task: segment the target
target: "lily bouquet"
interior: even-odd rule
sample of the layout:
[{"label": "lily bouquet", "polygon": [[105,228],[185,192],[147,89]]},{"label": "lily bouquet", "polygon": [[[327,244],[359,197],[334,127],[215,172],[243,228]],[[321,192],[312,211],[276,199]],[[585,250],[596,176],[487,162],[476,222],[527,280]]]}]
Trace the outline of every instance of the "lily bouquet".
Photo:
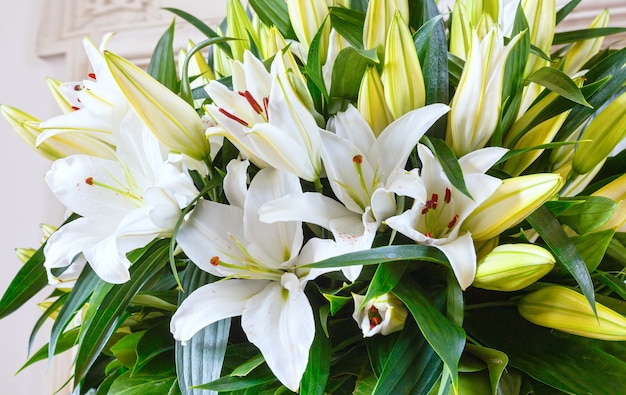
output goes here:
[{"label": "lily bouquet", "polygon": [[228,0],[225,23],[213,28],[182,10],[168,9],[197,28],[208,38],[179,51],[173,47],[174,23],[157,44],[147,72],[111,52],[87,39],[83,42],[94,72],[80,82],[47,81],[64,114],[43,121],[6,105],[1,112],[25,140],[53,162],[45,181],[70,214],[38,250],[18,249],[25,263],[0,301],[0,317],[6,316],[51,283],[54,287],[32,334],[49,318],[54,319],[48,345],[33,353],[24,366],[71,349],[76,353],[72,377],[76,394],[199,394],[206,390],[226,393],[381,394],[610,394],[626,386],[626,181],[623,142],[626,135],[626,50],[603,45],[606,36],[626,30],[608,27],[608,11],[602,11],[587,30],[554,33],[556,27],[581,1],[574,0],[557,9],[555,0],[493,1],[458,0],[443,14],[433,0],[250,0],[247,10],[238,0]]}]

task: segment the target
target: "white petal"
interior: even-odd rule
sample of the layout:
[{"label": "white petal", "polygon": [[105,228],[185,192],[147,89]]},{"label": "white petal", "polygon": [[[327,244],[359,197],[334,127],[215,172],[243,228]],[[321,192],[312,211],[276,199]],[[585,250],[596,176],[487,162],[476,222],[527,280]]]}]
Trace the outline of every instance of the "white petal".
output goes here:
[{"label": "white petal", "polygon": [[249,164],[248,160],[241,161],[236,159],[229,162],[226,168],[227,172],[223,184],[224,191],[229,203],[234,206],[239,207],[243,209],[246,195],[247,193],[247,171]]},{"label": "white petal", "polygon": [[125,253],[144,246],[160,234],[161,228],[157,227],[150,217],[152,208],[148,206],[144,206],[133,211],[123,218],[114,234],[117,241],[117,247],[119,251]]},{"label": "white petal", "polygon": [[138,202],[131,200],[128,196],[110,188],[88,184],[92,181],[108,185],[114,188],[125,188],[125,175],[117,162],[83,155],[76,155],[55,161],[51,169],[46,175],[46,180],[50,188],[57,198],[70,210],[82,216],[97,216],[105,213],[109,216],[120,218],[128,212],[138,207]]},{"label": "white petal", "polygon": [[350,104],[345,112],[338,113],[334,120],[334,126],[336,135],[345,139],[346,139],[356,145],[360,151],[365,153],[369,152],[376,140],[375,136],[368,123],[354,106]]},{"label": "white petal", "polygon": [[461,236],[448,243],[433,245],[437,248],[441,250],[448,259],[456,277],[462,289],[465,290],[473,282],[476,271],[476,255],[473,242],[470,233],[466,233]]},{"label": "white petal", "polygon": [[[249,340],[259,348],[272,372],[286,387],[293,391],[298,391],[300,381],[308,363],[309,350],[314,338],[315,327],[312,309],[306,296],[301,290],[288,291],[277,283],[271,283],[259,293],[250,298],[242,314],[242,326]],[[287,273],[283,276],[296,276],[292,273]]]},{"label": "white petal", "polygon": [[376,157],[380,158],[380,172],[388,176],[398,167],[404,167],[409,155],[419,140],[426,132],[441,116],[449,111],[449,107],[443,104],[438,103],[429,105],[409,112],[392,123],[382,131],[372,148],[371,154],[367,154],[368,158]]},{"label": "white petal", "polygon": [[103,280],[110,283],[117,284],[124,283],[130,279],[130,275],[128,269],[130,266],[130,262],[124,253],[119,251],[115,236],[110,235],[91,247],[83,251],[85,257],[97,275]]},{"label": "white petal", "polygon": [[388,218],[385,222],[389,227],[403,234],[413,240],[419,243],[425,243],[430,239],[416,229],[419,220],[422,214],[417,210],[408,210],[399,215]]},{"label": "white petal", "polygon": [[222,319],[241,315],[247,300],[264,288],[269,282],[260,280],[246,280],[232,279],[212,283],[201,287],[194,291],[185,299],[171,319],[170,328],[174,338],[184,342],[192,338],[195,333],[207,326]]},{"label": "white petal", "polygon": [[459,163],[462,169],[464,174],[475,173],[484,173],[492,167],[508,150],[501,147],[489,147],[470,152],[459,159]]}]

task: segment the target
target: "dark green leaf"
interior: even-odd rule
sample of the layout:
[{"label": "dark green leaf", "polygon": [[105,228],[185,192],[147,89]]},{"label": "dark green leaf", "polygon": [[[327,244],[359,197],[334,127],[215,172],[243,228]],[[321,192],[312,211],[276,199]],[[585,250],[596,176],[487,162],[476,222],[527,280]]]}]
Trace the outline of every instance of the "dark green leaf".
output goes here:
[{"label": "dark green leaf", "polygon": [[64,304],[67,299],[68,294],[64,293],[57,298],[44,312],[37,321],[34,326],[31,332],[28,343],[28,349],[30,354],[31,347],[39,330],[46,322],[50,316],[59,310]]},{"label": "dark green leaf", "polygon": [[[176,342],[176,366],[180,389],[183,395],[200,395],[202,391],[189,388],[216,379],[220,376],[230,328],[230,319],[225,319],[209,325],[197,333],[183,347],[180,342]],[[215,280],[215,278],[194,265],[188,265],[182,280],[185,293],[179,293],[179,305],[184,301],[185,297],[195,290],[204,285]]]},{"label": "dark green leaf", "polygon": [[313,343],[309,351],[309,358],[307,366],[302,378],[300,386],[300,393],[311,395],[324,395],[330,372],[330,367],[332,358],[331,339],[325,333],[321,324],[320,317],[316,315],[315,320],[316,327]]},{"label": "dark green leaf", "polygon": [[219,391],[232,391],[245,389],[276,381],[276,379],[271,371],[266,365],[263,365],[253,371],[248,375],[244,377],[228,376],[222,377],[209,383],[204,384],[193,387],[195,389]]},{"label": "dark green leaf", "polygon": [[576,84],[568,75],[557,69],[550,67],[543,67],[528,77],[529,80],[543,86],[556,93],[574,102],[591,108],[592,106],[586,101],[584,96]]},{"label": "dark green leaf", "polygon": [[564,266],[577,282],[580,287],[582,292],[595,312],[595,300],[593,284],[588,270],[582,258],[576,248],[563,229],[561,225],[548,209],[542,206],[526,218],[530,224],[539,234],[549,247],[559,263]]},{"label": "dark green leaf", "polygon": [[285,39],[297,39],[289,18],[287,4],[284,0],[249,0],[249,4],[251,5],[255,12],[264,23],[269,26],[276,26]]},{"label": "dark green leaf", "polygon": [[130,280],[126,283],[112,286],[110,290],[104,297],[101,303],[97,306],[97,310],[89,320],[85,321],[80,339],[80,346],[76,359],[75,378],[77,382],[83,379],[98,356],[120,323],[126,308],[132,299],[155,274],[167,264],[169,240],[159,240],[143,249],[141,254],[130,268]]},{"label": "dark green leaf", "polygon": [[572,241],[578,251],[585,262],[587,267],[590,272],[593,272],[600,264],[612,239],[615,232],[613,229],[608,229],[603,231],[595,232],[573,237]]},{"label": "dark green leaf", "polygon": [[324,294],[323,296],[330,302],[330,314],[333,315],[337,313],[342,307],[353,300],[353,298],[344,296],[340,296],[328,294]]},{"label": "dark green leaf", "polygon": [[614,394],[616,388],[626,388],[626,364],[607,352],[585,344],[586,339],[580,339],[574,336],[556,336],[553,331],[532,324],[521,318],[514,309],[500,308],[473,310],[466,315],[465,326],[470,336],[484,346],[500,350],[508,355],[511,366],[519,369],[540,381],[567,393],[578,394]]},{"label": "dark green leaf", "polygon": [[556,15],[556,23],[557,25],[579,5],[582,0],[572,0],[560,9],[559,10]]},{"label": "dark green leaf", "polygon": [[132,369],[133,372],[140,370],[156,357],[163,353],[173,350],[175,346],[175,342],[170,332],[169,319],[162,320],[154,327],[146,331],[144,335],[141,337],[136,345],[136,362]]},{"label": "dark green leaf", "polygon": [[375,297],[380,296],[392,290],[402,278],[407,268],[408,262],[404,261],[399,262],[395,262],[381,263],[378,267],[369,285],[364,299],[358,307],[355,306],[355,309],[362,309],[365,305],[368,302]]},{"label": "dark green leaf", "polygon": [[153,52],[147,71],[151,76],[175,93],[178,93],[179,87],[177,76],[175,56],[173,48],[175,25],[174,20],[161,37]]},{"label": "dark green leaf", "polygon": [[347,47],[340,51],[333,66],[331,88],[330,96],[333,98],[341,98],[356,101],[362,78],[367,66],[375,65],[378,61],[375,50],[364,51],[356,49],[352,47]]},{"label": "dark green leaf", "polygon": [[578,30],[574,30],[563,32],[558,32],[554,34],[553,45],[558,45],[570,43],[616,34],[622,33],[626,32],[626,28],[616,27],[604,27],[602,28],[589,28]]},{"label": "dark green leaf", "polygon": [[424,261],[437,263],[445,265],[449,265],[448,261],[444,254],[438,249],[432,246],[420,245],[394,245],[389,246],[373,248],[369,250],[359,251],[346,254],[331,258],[308,265],[305,267],[326,268],[336,268],[355,265],[369,265],[388,262],[407,260]]},{"label": "dark green leaf", "polygon": [[111,353],[128,369],[132,369],[136,365],[137,359],[137,345],[146,332],[144,331],[140,331],[125,335],[112,346],[110,348]]},{"label": "dark green leaf", "polygon": [[43,244],[21,268],[11,282],[0,301],[0,319],[7,316],[16,310],[45,287],[48,283],[46,270],[43,265],[45,259],[43,251],[44,246]]},{"label": "dark green leaf", "polygon": [[[201,20],[194,16],[184,11],[175,8],[165,7],[163,9],[173,13],[178,16],[182,18],[194,26],[208,38],[217,38],[221,36],[207,25]],[[224,42],[217,43],[221,50],[225,52],[228,57],[232,57],[232,53],[230,47]]]},{"label": "dark green leaf", "polygon": [[365,13],[352,9],[336,7],[331,7],[330,12],[331,24],[334,29],[354,47],[358,49],[363,49],[363,33],[365,18]]},{"label": "dark green leaf", "polygon": [[407,307],[413,316],[425,338],[444,363],[450,373],[453,385],[456,389],[458,386],[458,364],[465,345],[465,331],[460,327],[454,324],[443,315],[422,292],[418,284],[410,280],[406,280],[399,283],[394,289],[394,293]]},{"label": "dark green leaf", "polygon": [[457,87],[459,83],[462,72],[465,64],[464,60],[448,52],[448,66],[449,76],[448,76],[451,86]]},{"label": "dark green leaf", "polygon": [[[63,333],[59,338],[56,349],[54,355],[57,355],[72,348],[76,343],[79,332],[79,328],[74,328]],[[26,363],[19,369],[18,373],[27,367],[31,365],[36,362],[43,360],[47,358],[49,353],[48,350],[48,343],[42,347],[34,354],[30,357]]]},{"label": "dark green leaf", "polygon": [[473,199],[466,186],[463,176],[463,172],[455,155],[451,148],[442,140],[434,138],[429,138],[425,136],[422,140],[431,150],[435,154],[451,184],[462,193],[471,199]]},{"label": "dark green leaf", "polygon": [[126,372],[118,377],[111,386],[108,393],[110,395],[135,395],[158,394],[169,394],[176,379],[174,372],[146,373],[131,375],[131,372]]},{"label": "dark green leaf", "polygon": [[101,281],[89,265],[85,265],[66,301],[57,316],[51,330],[49,345],[50,345],[50,357],[54,354],[57,341],[62,332],[63,332],[78,310],[82,308],[94,289],[97,283]]},{"label": "dark green leaf", "polygon": [[582,197],[571,198],[575,200],[582,202],[567,209],[559,215],[557,217],[561,223],[570,227],[579,234],[587,233],[595,230],[606,222],[612,215],[617,205],[612,199],[600,196],[588,196]]},{"label": "dark green leaf", "polygon": [[325,27],[329,20],[325,19],[323,24],[322,24],[311,42],[307,56],[306,73],[309,79],[322,94],[327,101],[328,95],[322,73],[322,54],[320,53],[322,40],[325,33]]},{"label": "dark green leaf", "polygon": [[465,349],[466,351],[479,358],[487,364],[492,391],[492,395],[497,395],[498,388],[498,384],[508,364],[508,356],[504,353],[498,350],[478,346],[470,344],[466,344]]}]

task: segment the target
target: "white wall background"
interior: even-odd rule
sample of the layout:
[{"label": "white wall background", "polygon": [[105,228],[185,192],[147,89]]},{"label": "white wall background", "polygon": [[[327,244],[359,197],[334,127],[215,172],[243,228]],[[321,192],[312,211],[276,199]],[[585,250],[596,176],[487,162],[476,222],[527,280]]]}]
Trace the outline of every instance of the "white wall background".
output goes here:
[{"label": "white wall background", "polygon": [[[4,293],[10,281],[22,265],[14,255],[14,247],[37,247],[41,239],[39,228],[40,223],[58,224],[63,218],[63,209],[47,189],[43,177],[50,164],[22,142],[4,120],[0,119],[0,270],[0,294]],[[62,56],[43,59],[36,56],[36,37],[42,11],[42,2],[34,0],[0,2],[0,15],[4,16],[0,25],[0,52],[2,59],[0,70],[0,103],[14,106],[42,119],[58,114],[56,106],[48,91],[44,81],[46,77],[53,77],[63,81],[70,80],[69,72],[70,68]],[[0,321],[0,394],[34,395],[53,394],[68,376],[63,367],[69,365],[69,356],[59,359],[49,368],[46,362],[40,362],[16,376],[13,375],[27,359],[27,343],[30,332],[41,311],[36,305],[47,293],[43,293],[14,314]],[[617,12],[612,25],[626,25],[626,11],[622,0],[584,0],[581,6],[588,13],[592,4],[599,9],[607,7]],[[49,327],[43,327],[35,348],[47,341]],[[211,0],[223,6],[224,1]],[[586,26],[575,23],[575,29]],[[223,9],[215,12],[223,14]]]},{"label": "white wall background", "polygon": [[[0,268],[0,292],[4,293],[10,281],[20,268],[21,263],[14,254],[14,247],[37,247],[41,241],[40,223],[59,223],[63,215],[63,211],[45,185],[43,177],[50,164],[21,141],[2,118],[0,122]],[[56,114],[56,106],[48,91],[44,80],[48,76],[66,80],[64,62],[62,58],[42,60],[35,55],[35,41],[40,16],[41,2],[37,0],[23,0],[0,3],[0,15],[4,15],[0,28],[0,52],[2,59],[0,70],[0,103],[14,106],[43,119]],[[54,383],[54,367],[48,368],[46,362],[41,362],[15,376],[16,372],[27,359],[27,344],[31,329],[39,316],[40,311],[34,300],[15,313],[0,321],[0,392],[4,394],[37,395],[53,393],[56,385],[63,384],[58,380]],[[43,328],[37,347],[46,343],[46,336],[49,332],[49,328]]]}]

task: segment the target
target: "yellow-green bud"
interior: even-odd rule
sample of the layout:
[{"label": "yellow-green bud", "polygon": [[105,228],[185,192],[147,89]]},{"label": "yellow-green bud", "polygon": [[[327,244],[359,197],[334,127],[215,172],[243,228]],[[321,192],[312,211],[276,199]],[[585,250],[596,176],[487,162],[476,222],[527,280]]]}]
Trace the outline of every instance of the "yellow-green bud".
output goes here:
[{"label": "yellow-green bud", "polygon": [[381,77],[384,88],[386,103],[395,120],[415,109],[423,107],[425,103],[425,87],[420,64],[413,39],[408,26],[398,10],[394,16],[389,31],[385,52],[385,59]]},{"label": "yellow-green bud", "polygon": [[15,251],[16,255],[18,258],[22,263],[26,263],[34,254],[37,250],[30,248],[16,248]]},{"label": "yellow-green bud", "polygon": [[563,185],[563,180],[560,175],[549,173],[540,173],[505,179],[495,192],[469,215],[463,224],[463,229],[471,232],[473,240],[482,240],[489,239],[498,235],[505,230],[519,223],[544,203],[555,195]]},{"label": "yellow-green bud", "polygon": [[[291,22],[298,40],[304,47],[307,52],[314,37],[324,22],[329,13],[329,9],[326,0],[287,0],[288,11]],[[320,52],[321,62],[324,64],[328,47],[328,43],[330,32],[330,23],[326,23],[324,27],[324,31],[321,37],[320,46]]]},{"label": "yellow-green bud", "polygon": [[370,337],[379,333],[385,335],[402,330],[408,313],[407,309],[398,298],[388,293],[374,298],[368,302],[361,308],[364,296],[356,294],[352,294],[355,305],[355,309],[353,317],[362,330],[364,337]]},{"label": "yellow-green bud", "polygon": [[47,78],[46,81],[48,87],[60,109],[65,113],[68,113],[74,111],[71,104],[66,99],[61,92],[60,88],[62,83],[55,79],[51,78]]},{"label": "yellow-green bud", "polygon": [[[563,72],[569,75],[571,75],[579,71],[586,62],[598,53],[604,40],[604,36],[575,42],[569,49],[565,55],[563,67]],[[589,27],[590,29],[607,27],[609,22],[609,11],[605,8],[594,20]]]},{"label": "yellow-green bud", "polygon": [[243,55],[246,50],[251,50],[250,39],[251,37],[258,49],[262,47],[257,33],[253,28],[252,24],[246,13],[245,9],[239,0],[228,0],[227,3],[226,18],[227,22],[228,36],[237,39],[229,42],[234,60],[243,61]]},{"label": "yellow-green bud", "polygon": [[597,230],[614,229],[619,232],[626,232],[626,174],[623,175],[615,179],[592,194],[594,196],[603,196],[614,200],[618,204],[614,212],[610,219]]},{"label": "yellow-green bud", "polygon": [[604,340],[619,341],[626,341],[626,318],[620,314],[599,303],[595,302],[596,316],[584,295],[565,287],[559,286],[548,286],[524,296],[520,301],[518,308],[520,315],[534,324],[585,337]]},{"label": "yellow-green bud", "polygon": [[478,288],[501,291],[514,291],[522,289],[533,283],[551,271],[555,263],[555,259],[549,251],[539,246],[531,244],[505,244],[497,247],[479,261],[475,279],[472,285]]},{"label": "yellow-green bud", "polygon": [[[556,0],[523,0],[522,5],[529,27],[531,44],[543,51],[544,53],[549,54],[552,44],[556,23]],[[531,54],[530,53],[526,67],[525,76],[532,74],[533,72],[546,65],[547,61],[539,56]]]},{"label": "yellow-green bud", "polygon": [[598,165],[601,161],[605,160],[618,143],[626,137],[626,93],[623,93],[611,102],[592,119],[582,135],[582,139],[591,141],[589,143],[581,144],[577,148],[573,158],[573,170],[580,174],[584,174],[590,171]]},{"label": "yellow-green bud", "polygon": [[369,67],[364,74],[360,87],[358,98],[357,107],[359,111],[363,116],[370,126],[377,137],[389,124],[393,122],[393,118],[386,104],[384,94],[384,90],[381,79],[375,67]]},{"label": "yellow-green bud", "polygon": [[405,21],[409,19],[409,13],[408,0],[369,0],[363,31],[363,42],[365,49],[369,49],[374,48],[380,45],[385,46],[390,25],[397,10]]}]

